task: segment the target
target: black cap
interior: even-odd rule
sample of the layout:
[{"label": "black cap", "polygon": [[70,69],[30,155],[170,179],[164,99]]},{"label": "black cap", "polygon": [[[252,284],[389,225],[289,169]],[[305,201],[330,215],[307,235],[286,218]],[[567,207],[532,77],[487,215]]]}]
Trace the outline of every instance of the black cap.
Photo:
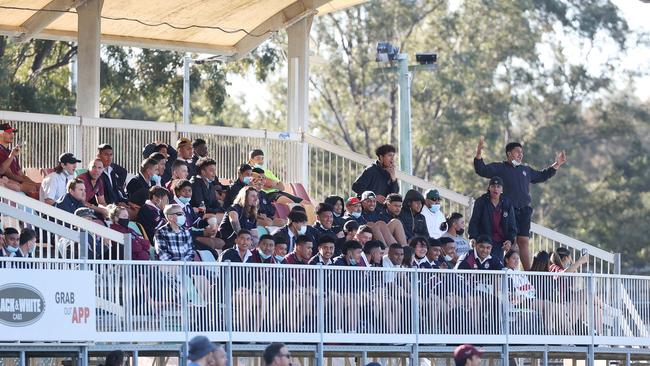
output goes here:
[{"label": "black cap", "polygon": [[4,124],[0,124],[0,130],[4,132],[17,132],[18,130],[10,125],[9,123],[2,123]]},{"label": "black cap", "polygon": [[196,361],[204,357],[217,348],[207,337],[203,336],[196,336],[188,342],[188,358],[192,361]]},{"label": "black cap", "polygon": [[497,176],[490,178],[490,182],[489,184],[490,186],[495,185],[503,186],[503,181],[501,177]]},{"label": "black cap", "polygon": [[65,153],[61,155],[60,154],[59,161],[60,163],[67,164],[81,163],[81,160],[77,159],[72,153]]}]

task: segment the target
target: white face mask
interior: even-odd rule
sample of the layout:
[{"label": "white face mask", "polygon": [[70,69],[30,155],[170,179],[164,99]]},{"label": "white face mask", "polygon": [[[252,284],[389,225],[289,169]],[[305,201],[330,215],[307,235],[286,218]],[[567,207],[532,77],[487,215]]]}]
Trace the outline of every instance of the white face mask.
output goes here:
[{"label": "white face mask", "polygon": [[357,218],[358,218],[362,215],[361,214],[360,212],[352,212],[350,213],[352,217]]},{"label": "white face mask", "polygon": [[514,159],[512,160],[511,161],[512,165],[515,167],[516,167],[520,165],[521,165],[521,163]]},{"label": "white face mask", "polygon": [[451,256],[447,255],[444,256],[445,261],[451,261],[453,258]]},{"label": "white face mask", "polygon": [[306,225],[302,225],[298,231],[298,234],[301,235],[305,235],[307,230],[307,226]]}]

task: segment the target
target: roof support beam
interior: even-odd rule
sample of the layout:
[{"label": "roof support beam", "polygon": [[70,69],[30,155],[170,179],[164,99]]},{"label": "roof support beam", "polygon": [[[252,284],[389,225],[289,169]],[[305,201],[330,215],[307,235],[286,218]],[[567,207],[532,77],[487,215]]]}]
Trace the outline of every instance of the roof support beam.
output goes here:
[{"label": "roof support beam", "polygon": [[52,0],[39,11],[35,13],[23,23],[20,27],[22,29],[22,33],[15,38],[15,42],[26,42],[30,40],[46,27],[64,14],[63,12],[47,11],[50,10],[56,10],[67,11],[76,6],[75,0]]},{"label": "roof support beam", "polygon": [[100,113],[99,107],[100,87],[100,67],[101,11],[103,4],[103,0],[89,0],[77,8],[78,14],[78,77],[77,100],[77,115],[83,117],[91,117],[98,118]]}]

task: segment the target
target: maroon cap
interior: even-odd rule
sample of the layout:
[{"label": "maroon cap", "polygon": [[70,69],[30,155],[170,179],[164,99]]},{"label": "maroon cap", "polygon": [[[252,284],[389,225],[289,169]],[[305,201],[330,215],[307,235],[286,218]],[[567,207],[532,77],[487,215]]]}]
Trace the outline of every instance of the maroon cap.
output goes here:
[{"label": "maroon cap", "polygon": [[462,362],[474,356],[480,356],[484,353],[478,350],[477,348],[469,344],[464,344],[457,347],[454,352],[454,360],[457,362]]},{"label": "maroon cap", "polygon": [[0,124],[0,130],[4,132],[16,132],[17,130],[17,129],[12,127],[9,123],[2,123],[4,124]]}]

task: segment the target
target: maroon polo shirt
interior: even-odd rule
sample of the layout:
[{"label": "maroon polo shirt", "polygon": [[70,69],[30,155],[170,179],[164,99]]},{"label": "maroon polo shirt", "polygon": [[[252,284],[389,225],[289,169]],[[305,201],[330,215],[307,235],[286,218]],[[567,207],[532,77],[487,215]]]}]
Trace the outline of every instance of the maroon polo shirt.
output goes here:
[{"label": "maroon polo shirt", "polygon": [[502,229],[501,222],[503,211],[500,202],[494,209],[492,216],[492,239],[495,243],[504,241],[506,239]]}]

